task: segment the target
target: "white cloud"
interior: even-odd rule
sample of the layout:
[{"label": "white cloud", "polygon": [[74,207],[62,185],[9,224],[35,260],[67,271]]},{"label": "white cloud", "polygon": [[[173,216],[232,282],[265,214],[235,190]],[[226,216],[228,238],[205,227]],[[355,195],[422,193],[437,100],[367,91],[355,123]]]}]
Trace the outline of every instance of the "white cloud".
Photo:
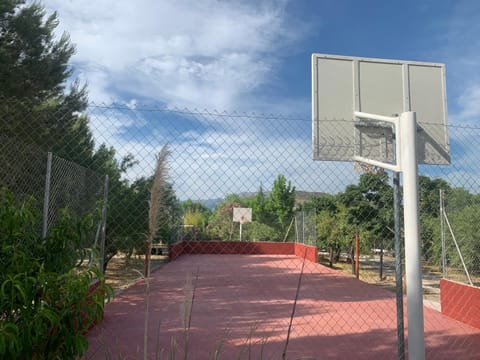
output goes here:
[{"label": "white cloud", "polygon": [[[311,160],[309,143],[301,139],[289,142],[287,150],[284,141],[272,139],[261,142],[254,138],[240,142],[233,136],[215,133],[201,137],[196,141],[172,146],[171,171],[172,179],[174,179],[176,192],[181,199],[197,199],[220,198],[230,193],[256,192],[262,183],[265,189],[269,189],[279,174],[285,175],[298,190],[309,191],[338,192],[344,190],[346,185],[354,183],[358,180],[358,175],[353,170],[353,165],[349,163],[327,162],[315,162]],[[203,145],[211,136],[220,137],[215,146],[207,148]]]},{"label": "white cloud", "polygon": [[242,100],[253,90],[267,83],[276,66],[274,51],[292,42],[296,35],[295,30],[286,25],[285,1],[244,2],[207,0],[196,1],[180,0],[160,1],[146,0],[128,1],[99,0],[92,2],[45,0],[48,11],[57,10],[60,18],[59,31],[67,30],[77,47],[77,52],[72,61],[77,70],[88,82],[91,99],[95,102],[109,102],[123,96],[144,97],[165,103],[169,106],[228,109],[244,107]]},{"label": "white cloud", "polygon": [[471,86],[465,89],[461,95],[459,96],[457,101],[460,109],[459,114],[457,114],[458,120],[463,121],[461,122],[468,121],[479,123],[480,121],[480,81],[479,83]]}]

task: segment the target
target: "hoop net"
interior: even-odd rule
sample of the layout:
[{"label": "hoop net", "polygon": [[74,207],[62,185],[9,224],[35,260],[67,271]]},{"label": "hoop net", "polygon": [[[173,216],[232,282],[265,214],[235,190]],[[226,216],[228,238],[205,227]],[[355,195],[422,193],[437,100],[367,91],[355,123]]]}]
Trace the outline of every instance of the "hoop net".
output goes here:
[{"label": "hoop net", "polygon": [[369,164],[358,161],[354,161],[353,164],[353,168],[355,172],[359,173],[363,173],[378,174],[383,172],[384,170],[383,168]]}]

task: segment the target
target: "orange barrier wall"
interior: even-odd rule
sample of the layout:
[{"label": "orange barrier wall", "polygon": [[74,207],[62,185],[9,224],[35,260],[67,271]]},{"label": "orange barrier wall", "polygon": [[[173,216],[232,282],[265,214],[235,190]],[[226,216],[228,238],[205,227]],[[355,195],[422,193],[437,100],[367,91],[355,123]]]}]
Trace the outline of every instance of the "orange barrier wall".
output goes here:
[{"label": "orange barrier wall", "polygon": [[207,241],[189,241],[187,242],[182,242],[171,245],[169,249],[169,258],[172,261],[184,254],[236,254],[259,255],[295,255],[303,258],[305,256],[308,261],[317,262],[317,247],[309,246],[288,242],[263,242]]},{"label": "orange barrier wall", "polygon": [[295,248],[294,248],[296,256],[301,258],[305,257],[308,261],[316,263],[318,262],[318,251],[317,247],[313,246],[304,245],[304,244],[295,243]]},{"label": "orange barrier wall", "polygon": [[474,327],[480,329],[480,288],[475,287],[443,279],[440,282],[440,296],[442,313],[452,318]]}]

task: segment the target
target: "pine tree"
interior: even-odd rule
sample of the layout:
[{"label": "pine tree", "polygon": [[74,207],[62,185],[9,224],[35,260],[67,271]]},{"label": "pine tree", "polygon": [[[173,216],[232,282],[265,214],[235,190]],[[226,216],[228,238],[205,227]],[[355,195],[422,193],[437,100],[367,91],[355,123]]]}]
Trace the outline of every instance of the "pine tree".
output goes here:
[{"label": "pine tree", "polygon": [[285,176],[279,175],[275,181],[273,185],[271,193],[269,199],[268,205],[271,212],[276,215],[278,224],[282,230],[286,229],[291,220],[293,216],[294,209],[295,203],[295,187],[292,187],[291,182],[286,180]]},{"label": "pine tree", "polygon": [[55,30],[58,25],[58,20],[56,12],[47,16],[45,9],[38,2],[28,4],[23,0],[3,0],[0,5],[0,100],[0,132],[4,137],[13,138],[23,143],[34,144],[46,151],[52,151],[62,157],[87,165],[93,153],[93,142],[91,133],[88,127],[88,118],[78,114],[85,110],[87,105],[87,89],[75,80],[67,91],[66,87],[73,70],[68,63],[76,50],[65,32],[58,40],[55,36]]}]

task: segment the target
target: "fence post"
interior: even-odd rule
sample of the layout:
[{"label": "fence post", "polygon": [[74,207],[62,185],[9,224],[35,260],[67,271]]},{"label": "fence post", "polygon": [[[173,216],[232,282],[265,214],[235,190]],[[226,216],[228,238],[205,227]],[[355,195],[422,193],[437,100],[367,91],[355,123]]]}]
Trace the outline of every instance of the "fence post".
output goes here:
[{"label": "fence post", "polygon": [[439,199],[440,205],[439,203],[440,211],[440,228],[441,236],[442,258],[442,272],[443,278],[447,278],[447,270],[446,253],[445,232],[445,228],[444,207],[444,197],[443,199],[444,191],[441,189],[439,189]]},{"label": "fence post", "polygon": [[106,229],[107,207],[108,198],[108,194],[109,176],[105,174],[104,187],[103,201],[102,210],[102,221],[101,231],[100,254],[100,268],[102,272],[103,274],[104,272],[105,260],[105,249]]},{"label": "fence post", "polygon": [[354,268],[354,272],[356,276],[357,279],[359,279],[359,260],[360,262],[359,255],[359,251],[360,253],[359,246],[359,234],[358,229],[355,233],[355,258],[352,257],[352,264],[353,262],[355,266]]},{"label": "fence post", "polygon": [[302,244],[305,244],[305,214],[303,210],[302,211]]},{"label": "fence post", "polygon": [[50,191],[51,181],[52,159],[52,153],[48,151],[47,158],[46,177],[45,182],[44,203],[43,203],[42,226],[42,238],[46,238],[48,227],[49,205]]}]

